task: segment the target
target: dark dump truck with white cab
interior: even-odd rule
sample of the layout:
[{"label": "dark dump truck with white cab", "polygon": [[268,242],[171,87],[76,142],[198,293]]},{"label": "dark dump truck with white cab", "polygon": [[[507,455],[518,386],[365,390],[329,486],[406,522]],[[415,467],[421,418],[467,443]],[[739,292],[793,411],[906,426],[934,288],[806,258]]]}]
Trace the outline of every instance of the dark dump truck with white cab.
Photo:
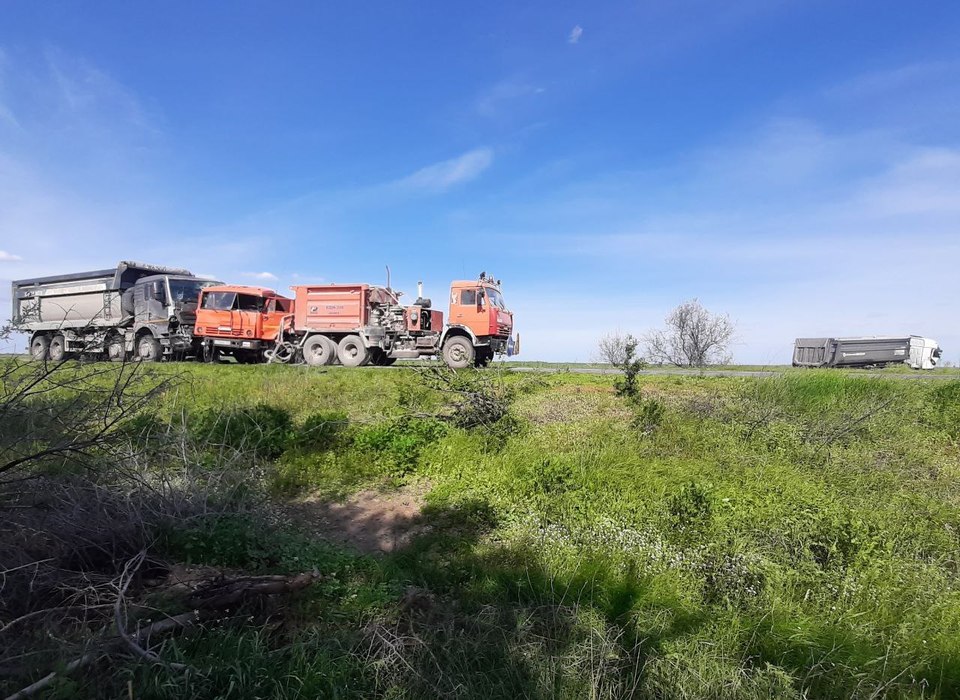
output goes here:
[{"label": "dark dump truck with white cab", "polygon": [[935,339],[918,336],[865,336],[861,337],[816,338],[797,338],[794,345],[793,366],[798,367],[881,367],[893,364],[905,364],[914,369],[935,369],[943,352]]},{"label": "dark dump truck with white cab", "polygon": [[195,352],[193,333],[198,295],[202,288],[217,282],[196,277],[189,270],[125,261],[121,261],[116,268],[12,281],[13,323],[30,335],[30,353],[34,359],[58,361],[77,355],[105,357],[118,362],[129,358],[150,361],[186,356]]}]

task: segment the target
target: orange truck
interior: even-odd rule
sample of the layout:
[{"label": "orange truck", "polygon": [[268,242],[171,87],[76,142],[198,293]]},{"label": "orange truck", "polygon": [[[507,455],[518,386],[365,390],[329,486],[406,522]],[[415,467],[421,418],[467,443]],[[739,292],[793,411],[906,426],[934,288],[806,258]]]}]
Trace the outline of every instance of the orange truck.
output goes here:
[{"label": "orange truck", "polygon": [[212,362],[222,356],[234,357],[239,364],[258,363],[268,359],[292,311],[293,301],[268,288],[238,285],[212,285],[201,290],[197,305],[196,319],[193,332],[195,341],[199,346],[199,353],[205,361]]},{"label": "orange truck", "polygon": [[223,285],[205,288],[199,300],[195,332],[209,361],[220,355],[234,356],[238,362],[296,361],[301,359],[310,365],[321,366],[339,363],[346,366],[391,365],[398,359],[440,356],[451,367],[485,366],[498,354],[519,352],[518,343],[513,340],[513,316],[503,301],[499,281],[482,274],[477,280],[452,282],[448,321],[445,325],[442,311],[433,310],[431,300],[422,298],[422,285],[417,300],[411,305],[400,304],[400,294],[387,286],[360,284],[326,284],[293,286],[294,299],[288,299],[267,288]]}]

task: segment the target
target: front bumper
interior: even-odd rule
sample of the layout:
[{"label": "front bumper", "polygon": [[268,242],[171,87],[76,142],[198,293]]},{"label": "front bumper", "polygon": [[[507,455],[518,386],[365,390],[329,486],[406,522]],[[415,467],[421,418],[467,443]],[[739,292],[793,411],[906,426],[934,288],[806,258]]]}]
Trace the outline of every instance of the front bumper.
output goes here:
[{"label": "front bumper", "polygon": [[213,338],[212,342],[215,347],[222,348],[258,350],[263,347],[263,341],[255,339],[229,339]]}]

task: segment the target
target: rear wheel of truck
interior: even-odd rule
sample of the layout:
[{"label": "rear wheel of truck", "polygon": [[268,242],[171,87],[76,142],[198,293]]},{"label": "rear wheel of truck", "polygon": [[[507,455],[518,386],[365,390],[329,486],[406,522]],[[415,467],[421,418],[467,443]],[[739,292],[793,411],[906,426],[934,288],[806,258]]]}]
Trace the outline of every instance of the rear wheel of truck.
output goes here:
[{"label": "rear wheel of truck", "polygon": [[327,366],[333,364],[337,353],[337,347],[335,343],[324,335],[314,335],[307,340],[303,347],[302,353],[304,360],[308,365],[315,366]]},{"label": "rear wheel of truck", "polygon": [[371,355],[370,364],[377,366],[391,366],[396,362],[396,358],[389,357],[386,352],[379,348],[371,348],[370,351]]},{"label": "rear wheel of truck", "polygon": [[57,362],[63,361],[66,357],[66,342],[64,336],[59,334],[50,339],[48,352],[50,361]]},{"label": "rear wheel of truck", "polygon": [[464,369],[473,364],[475,356],[475,348],[469,339],[462,336],[454,336],[447,339],[444,343],[442,351],[443,360],[450,367],[454,369]]},{"label": "rear wheel of truck", "polygon": [[112,362],[123,362],[126,358],[126,353],[124,340],[117,336],[113,336],[106,342],[106,355],[108,360]]},{"label": "rear wheel of truck", "polygon": [[338,347],[337,355],[344,366],[351,367],[355,367],[368,364],[371,358],[370,353],[363,343],[362,339],[356,335],[348,335],[341,340]]},{"label": "rear wheel of truck", "polygon": [[49,358],[49,352],[50,340],[47,336],[39,335],[32,340],[31,344],[30,353],[33,360],[43,361]]},{"label": "rear wheel of truck", "polygon": [[137,347],[139,360],[146,362],[158,362],[162,357],[162,348],[159,341],[151,335],[144,335],[139,339]]}]

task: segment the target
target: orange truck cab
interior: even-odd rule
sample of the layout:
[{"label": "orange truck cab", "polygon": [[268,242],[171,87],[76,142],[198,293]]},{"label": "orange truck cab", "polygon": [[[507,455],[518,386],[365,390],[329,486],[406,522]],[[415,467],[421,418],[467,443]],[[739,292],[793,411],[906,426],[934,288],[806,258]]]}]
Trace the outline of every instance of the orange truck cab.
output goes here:
[{"label": "orange truck cab", "polygon": [[500,290],[500,281],[483,273],[475,281],[455,281],[451,284],[448,322],[441,339],[442,357],[450,367],[463,368],[471,365],[485,366],[498,354],[517,354],[519,350],[518,343],[512,339],[513,327],[513,314],[507,308]]},{"label": "orange truck cab", "polygon": [[254,363],[263,361],[275,346],[278,337],[289,324],[293,314],[293,301],[268,288],[239,285],[215,285],[202,289],[198,301],[194,334],[200,343],[203,357],[206,361],[214,361],[220,356],[232,356],[240,363]]}]

